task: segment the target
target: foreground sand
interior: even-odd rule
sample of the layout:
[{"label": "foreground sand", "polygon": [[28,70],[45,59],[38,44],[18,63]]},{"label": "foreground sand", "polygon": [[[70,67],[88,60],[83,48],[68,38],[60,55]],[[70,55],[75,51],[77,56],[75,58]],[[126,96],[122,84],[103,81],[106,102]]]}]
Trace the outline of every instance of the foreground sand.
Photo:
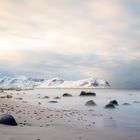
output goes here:
[{"label": "foreground sand", "polygon": [[0,125],[0,140],[77,140],[81,139],[86,140],[140,140],[139,135],[135,134],[134,132],[132,133],[126,133],[122,132],[117,129],[101,128],[96,127],[96,122],[94,122],[94,116],[92,117],[93,121],[92,123],[88,121],[86,115],[88,115],[80,111],[76,110],[59,110],[46,108],[40,105],[32,105],[29,103],[22,100],[13,100],[5,98],[6,99],[0,99],[0,108],[2,113],[7,113],[12,114],[15,118],[18,124],[18,126],[12,126]]}]

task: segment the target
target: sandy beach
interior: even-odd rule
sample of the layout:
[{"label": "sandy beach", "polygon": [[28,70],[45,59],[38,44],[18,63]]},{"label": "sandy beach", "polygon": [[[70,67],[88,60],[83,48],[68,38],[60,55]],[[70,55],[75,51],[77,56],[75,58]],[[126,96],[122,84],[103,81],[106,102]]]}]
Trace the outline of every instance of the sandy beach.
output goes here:
[{"label": "sandy beach", "polygon": [[140,0],[0,0],[0,140],[140,140],[140,44]]},{"label": "sandy beach", "polygon": [[[97,123],[99,123],[99,120],[104,120],[108,119],[109,120],[105,122],[113,121],[114,118],[110,115],[106,117],[105,115],[100,113],[89,111],[92,112],[92,118],[89,114],[82,110],[78,109],[63,109],[43,106],[41,100],[38,99],[36,104],[33,104],[28,101],[24,100],[25,95],[24,95],[22,91],[18,92],[8,91],[3,92],[5,93],[1,93],[1,96],[7,95],[11,94],[14,97],[10,98],[1,98],[0,101],[1,113],[7,113],[13,115],[16,120],[18,124],[17,126],[0,125],[0,139],[3,140],[26,140],[24,139],[33,140],[69,140],[76,140],[80,139],[87,140],[113,140],[111,139],[118,140],[139,140],[140,136],[139,134],[139,130],[137,129],[134,131],[123,131],[120,129],[105,127],[98,127]],[[46,101],[50,100],[52,99],[45,99]],[[54,103],[49,103],[53,106]],[[63,100],[65,99],[60,99]]]}]

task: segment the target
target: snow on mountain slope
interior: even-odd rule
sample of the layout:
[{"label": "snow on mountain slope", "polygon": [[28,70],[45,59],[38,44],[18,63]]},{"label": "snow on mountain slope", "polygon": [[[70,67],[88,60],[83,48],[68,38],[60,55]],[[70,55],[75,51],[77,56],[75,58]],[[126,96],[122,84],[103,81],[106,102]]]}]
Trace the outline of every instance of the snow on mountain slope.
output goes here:
[{"label": "snow on mountain slope", "polygon": [[26,78],[28,77],[22,76],[17,76],[19,77],[15,77],[11,78],[7,77],[0,78],[0,88],[3,89],[32,89],[41,84],[44,80],[44,79]]},{"label": "snow on mountain slope", "polygon": [[64,80],[56,77],[57,78],[51,78],[53,79],[46,80],[43,82],[42,83],[39,87],[41,88],[52,87],[56,87],[62,84],[63,82],[64,84]]},{"label": "snow on mountain slope", "polygon": [[82,80],[72,81],[65,81],[62,79],[56,78],[54,78],[50,80],[45,80],[42,84],[37,87],[38,88],[109,88],[110,86],[108,82],[104,80],[99,80],[92,78]]},{"label": "snow on mountain slope", "polygon": [[100,80],[92,78],[82,80],[72,81],[64,81],[63,79],[59,78],[55,77],[57,78],[48,79],[50,80],[35,78],[28,78],[24,76],[17,76],[19,77],[15,77],[11,78],[7,77],[0,78],[0,89],[26,89],[43,88],[109,88],[110,86],[108,82],[104,80]]}]

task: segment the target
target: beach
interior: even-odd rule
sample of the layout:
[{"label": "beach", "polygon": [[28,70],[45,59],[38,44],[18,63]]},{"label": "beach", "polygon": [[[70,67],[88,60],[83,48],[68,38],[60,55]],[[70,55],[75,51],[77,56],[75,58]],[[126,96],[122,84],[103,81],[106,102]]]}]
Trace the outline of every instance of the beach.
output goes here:
[{"label": "beach", "polygon": [[[16,126],[0,125],[0,139],[3,140],[26,140],[24,139],[33,140],[77,140],[81,139],[86,140],[113,140],[139,140],[140,136],[140,121],[139,117],[140,113],[140,99],[139,90],[123,90],[101,89],[37,89],[33,90],[26,90],[16,91],[10,90],[4,91],[0,93],[0,100],[1,114],[6,113],[11,114],[15,119],[18,125]],[[119,104],[115,109],[105,109],[104,107],[109,101],[115,99],[117,100]],[[96,91],[96,97],[80,97],[79,95],[82,90],[89,91]],[[85,106],[86,101],[93,99],[97,105],[95,106]],[[63,93],[70,93],[73,97],[62,97]],[[6,96],[10,95],[13,97],[7,98]],[[130,105],[122,105],[127,102]],[[57,102],[51,102],[55,100]]]}]

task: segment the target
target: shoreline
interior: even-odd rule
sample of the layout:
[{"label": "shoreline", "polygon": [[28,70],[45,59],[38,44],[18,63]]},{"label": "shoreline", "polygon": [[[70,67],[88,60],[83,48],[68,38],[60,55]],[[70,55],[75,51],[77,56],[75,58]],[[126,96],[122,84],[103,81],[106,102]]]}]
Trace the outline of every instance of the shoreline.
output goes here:
[{"label": "shoreline", "polygon": [[[98,113],[97,114],[93,112],[94,116],[92,116],[91,120],[87,120],[89,119],[85,113],[77,109],[73,110],[74,109],[52,109],[38,104],[38,102],[34,105],[29,102],[24,102],[24,98],[23,100],[13,99],[15,100],[5,98],[0,100],[1,112],[6,113],[8,113],[14,116],[18,124],[18,126],[12,126],[0,125],[0,139],[5,140],[23,140],[27,139],[36,140],[67,140],[80,140],[78,139],[87,140],[93,140],[94,137],[97,140],[131,140],[139,140],[139,132],[135,131],[129,133],[117,128],[101,127],[97,127],[96,123],[98,123],[95,118],[100,119],[106,119],[105,116]],[[19,93],[18,97],[22,95],[22,91],[21,93],[17,91],[15,94],[11,92],[9,93],[14,94],[14,97]],[[111,120],[114,121],[116,120]]]}]

